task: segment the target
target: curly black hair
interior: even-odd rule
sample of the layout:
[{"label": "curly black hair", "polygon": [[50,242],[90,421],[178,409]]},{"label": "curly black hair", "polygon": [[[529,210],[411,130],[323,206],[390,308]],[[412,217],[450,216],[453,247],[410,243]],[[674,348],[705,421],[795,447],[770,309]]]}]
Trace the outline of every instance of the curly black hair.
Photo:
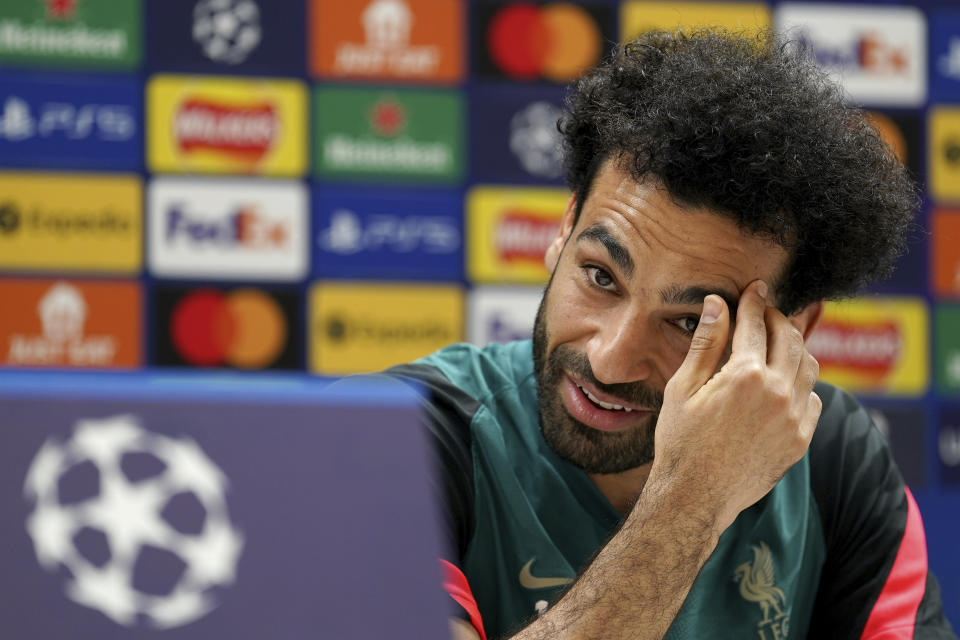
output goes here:
[{"label": "curly black hair", "polygon": [[567,113],[559,124],[564,146],[567,182],[582,206],[600,164],[613,158],[639,182],[651,177],[659,181],[679,204],[711,209],[736,221],[742,230],[769,238],[788,249],[791,259],[775,287],[780,310],[791,315],[813,301],[850,296],[872,280],[888,276],[905,245],[904,238],[919,205],[918,189],[904,167],[859,110],[846,104],[841,90],[798,46],[778,41],[771,32],[747,36],[715,29],[684,33],[651,32],[615,50],[609,59],[577,81],[566,98]]}]

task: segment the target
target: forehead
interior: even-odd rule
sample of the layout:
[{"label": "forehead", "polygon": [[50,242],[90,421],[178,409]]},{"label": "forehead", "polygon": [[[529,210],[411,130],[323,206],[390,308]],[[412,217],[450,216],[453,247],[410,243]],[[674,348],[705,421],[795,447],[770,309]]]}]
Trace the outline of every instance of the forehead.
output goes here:
[{"label": "forehead", "polygon": [[694,284],[730,290],[738,294],[753,280],[760,278],[771,284],[777,280],[786,266],[788,255],[785,249],[767,239],[741,231],[733,220],[708,209],[684,206],[674,201],[664,188],[650,181],[639,183],[612,162],[607,162],[598,172],[571,236],[572,244],[604,251],[621,272],[626,261],[615,255],[617,249],[599,240],[598,228],[604,230],[629,256],[643,280],[669,286]]}]

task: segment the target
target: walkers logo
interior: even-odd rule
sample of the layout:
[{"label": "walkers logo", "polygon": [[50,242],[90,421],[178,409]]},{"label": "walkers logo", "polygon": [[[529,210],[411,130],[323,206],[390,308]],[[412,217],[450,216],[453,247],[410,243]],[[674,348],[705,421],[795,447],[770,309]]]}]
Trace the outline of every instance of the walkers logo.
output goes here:
[{"label": "walkers logo", "polygon": [[5,63],[76,68],[90,68],[133,69],[140,61],[140,2],[117,2],[113,0],[21,0],[4,3],[0,10],[0,60]]},{"label": "walkers logo", "polygon": [[563,189],[496,188],[480,186],[471,190],[467,196],[468,262],[468,275],[474,283],[512,282],[535,283],[546,282],[549,275],[543,263],[546,249],[554,239],[569,198],[569,193]]},{"label": "walkers logo", "polygon": [[189,288],[162,286],[155,290],[153,301],[154,316],[152,341],[155,364],[162,366],[216,367],[244,369],[300,369],[303,347],[299,323],[300,299],[296,291],[245,287],[230,288],[216,287]]},{"label": "walkers logo", "polygon": [[149,240],[148,265],[153,274],[164,277],[195,278],[211,277],[232,280],[299,280],[305,276],[308,268],[307,228],[308,206],[306,189],[301,183],[258,180],[210,180],[159,178],[151,183],[148,194]]},{"label": "walkers logo", "polygon": [[934,314],[934,325],[936,352],[935,357],[935,368],[936,384],[939,391],[949,394],[960,395],[960,305],[937,305]]},{"label": "walkers logo", "polygon": [[842,83],[854,102],[872,105],[909,107],[923,105],[927,96],[926,25],[923,13],[914,7],[870,7],[788,4],[779,5],[777,12],[777,31],[784,33],[797,45],[809,52],[825,70]]},{"label": "walkers logo", "polygon": [[955,486],[960,485],[960,408],[951,406],[942,407],[939,423],[938,444],[938,452],[940,463],[941,478],[944,483]]},{"label": "walkers logo", "polygon": [[960,108],[939,106],[930,109],[928,117],[929,188],[935,199],[946,200],[960,200]]},{"label": "walkers logo", "polygon": [[153,172],[251,173],[292,176],[302,175],[306,170],[306,94],[300,82],[285,80],[256,80],[203,77],[157,76],[150,81],[147,91],[149,104],[148,135],[148,162]]},{"label": "walkers logo", "polygon": [[948,210],[942,209],[933,211],[931,215],[931,232],[933,276],[932,281],[934,291],[937,295],[947,297],[960,297],[960,209]]},{"label": "walkers logo", "polygon": [[599,62],[608,44],[615,41],[615,8],[597,4],[582,6],[568,2],[549,2],[542,4],[527,2],[480,2],[473,5],[472,23],[478,28],[473,40],[475,72],[478,76],[506,78],[522,81],[542,80],[560,83],[568,83]]},{"label": "walkers logo", "polygon": [[482,286],[473,288],[469,293],[468,306],[468,340],[479,346],[492,342],[504,343],[511,341],[532,338],[534,321],[543,293],[542,287],[528,287]]},{"label": "walkers logo", "polygon": [[34,367],[115,367],[128,368],[141,366],[140,338],[141,318],[141,299],[139,285],[133,282],[66,281],[5,279],[0,281],[0,300],[4,300],[4,311],[0,316],[0,365]]},{"label": "walkers logo", "polygon": [[925,459],[925,426],[928,421],[922,400],[906,401],[892,401],[875,397],[859,398],[866,408],[873,422],[889,444],[901,473],[909,486],[914,489],[923,488],[927,482],[927,465]]},{"label": "walkers logo", "polygon": [[314,274],[319,277],[376,278],[460,281],[463,276],[462,199],[454,193],[418,194],[380,190],[351,191],[325,188],[314,190],[316,242],[317,253],[314,262]]},{"label": "walkers logo", "polygon": [[463,292],[458,286],[378,285],[374,284],[324,282],[314,286],[310,294],[310,371],[326,375],[340,375],[377,371],[424,356],[453,342],[463,339]]},{"label": "walkers logo", "polygon": [[0,173],[0,267],[38,271],[54,271],[71,270],[90,272],[132,274],[139,272],[141,266],[142,220],[142,188],[138,176],[129,175]]},{"label": "walkers logo", "polygon": [[142,144],[138,121],[142,109],[141,88],[137,80],[124,78],[78,79],[67,75],[45,76],[22,73],[6,73],[0,81],[0,163],[19,167],[53,167],[95,169],[136,169],[142,165]]},{"label": "walkers logo", "polygon": [[820,379],[855,392],[879,392],[902,395],[920,395],[925,392],[928,384],[928,357],[927,306],[920,298],[863,298],[826,305],[822,321],[807,341],[807,347],[820,364]]},{"label": "walkers logo", "polygon": [[146,3],[147,19],[151,33],[162,33],[164,37],[148,38],[149,67],[192,72],[262,74],[303,75],[306,57],[305,33],[303,29],[291,29],[291,25],[302,24],[305,8],[302,0],[266,3],[262,0],[165,0]]},{"label": "walkers logo", "polygon": [[462,145],[462,101],[456,92],[405,90],[387,92],[377,89],[316,88],[314,103],[314,124],[316,144],[317,174],[327,178],[365,178],[443,182],[456,182],[463,172]]},{"label": "walkers logo", "polygon": [[314,75],[324,78],[346,78],[454,83],[463,77],[462,31],[463,27],[462,0],[367,0],[352,2],[342,2],[338,0],[312,0],[310,20],[314,35],[311,56],[311,68]]},{"label": "walkers logo", "polygon": [[932,100],[960,101],[960,11],[933,11],[930,15],[931,95]]},{"label": "walkers logo", "polygon": [[471,112],[471,149],[473,156],[472,167],[476,178],[488,182],[534,181],[560,183],[563,174],[561,139],[557,123],[562,114],[562,94],[559,88],[546,89],[527,87],[480,87],[474,94]]},{"label": "walkers logo", "polygon": [[770,11],[765,3],[756,3],[667,2],[629,1],[623,4],[621,12],[621,40],[626,41],[637,37],[651,30],[673,31],[679,29],[691,29],[718,26],[734,31],[755,31],[768,28],[770,24]]}]

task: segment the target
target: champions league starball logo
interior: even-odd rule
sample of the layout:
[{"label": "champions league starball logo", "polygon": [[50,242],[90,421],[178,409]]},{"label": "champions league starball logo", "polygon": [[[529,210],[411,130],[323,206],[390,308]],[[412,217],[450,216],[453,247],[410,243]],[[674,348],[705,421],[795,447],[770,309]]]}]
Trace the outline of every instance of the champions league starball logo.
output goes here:
[{"label": "champions league starball logo", "polygon": [[64,441],[48,438],[32,461],[24,485],[24,496],[34,506],[25,523],[40,565],[50,572],[66,569],[65,593],[72,601],[100,612],[121,626],[134,627],[144,624],[161,629],[181,626],[201,618],[218,605],[211,590],[233,584],[243,543],[242,535],[232,526],[225,499],[228,479],[192,439],[168,437],[144,430],[131,415],[79,421],[72,436]]},{"label": "champions league starball logo", "polygon": [[193,38],[202,48],[205,55],[211,60],[233,65],[241,63],[254,51],[261,41],[260,9],[254,0],[200,0],[194,8]]}]

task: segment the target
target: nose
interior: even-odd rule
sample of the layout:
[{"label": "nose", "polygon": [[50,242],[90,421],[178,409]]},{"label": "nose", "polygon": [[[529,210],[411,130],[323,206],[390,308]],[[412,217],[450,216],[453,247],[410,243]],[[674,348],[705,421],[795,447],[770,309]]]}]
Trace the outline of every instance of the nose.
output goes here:
[{"label": "nose", "polygon": [[649,326],[646,319],[635,313],[624,313],[608,319],[598,329],[587,345],[587,355],[596,378],[601,382],[607,384],[625,383],[649,380],[655,373],[656,345],[652,335],[653,331]]}]

